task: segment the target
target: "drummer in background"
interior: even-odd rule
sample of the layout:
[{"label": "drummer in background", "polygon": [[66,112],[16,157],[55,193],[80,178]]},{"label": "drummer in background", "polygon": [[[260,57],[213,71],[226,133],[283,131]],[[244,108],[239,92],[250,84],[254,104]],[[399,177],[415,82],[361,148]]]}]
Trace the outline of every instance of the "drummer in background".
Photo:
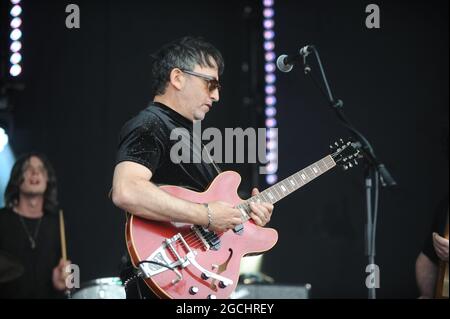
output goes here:
[{"label": "drummer in background", "polygon": [[9,281],[0,283],[0,298],[55,298],[62,297],[66,287],[65,281],[66,275],[64,268],[71,262],[61,259],[61,251],[60,234],[57,210],[57,187],[55,173],[51,165],[44,155],[36,153],[31,153],[18,159],[13,168],[4,196],[6,207],[0,209],[0,250],[13,256],[22,264],[23,272],[18,278],[10,278]]}]

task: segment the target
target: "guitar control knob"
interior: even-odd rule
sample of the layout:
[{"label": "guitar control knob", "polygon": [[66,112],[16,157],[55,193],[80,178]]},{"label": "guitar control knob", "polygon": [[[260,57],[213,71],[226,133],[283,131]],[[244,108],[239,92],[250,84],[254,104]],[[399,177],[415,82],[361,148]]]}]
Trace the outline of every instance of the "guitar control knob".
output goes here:
[{"label": "guitar control knob", "polygon": [[217,299],[216,295],[211,294],[207,296],[207,299]]},{"label": "guitar control knob", "polygon": [[219,287],[223,289],[224,288],[225,288],[229,285],[226,284],[222,281],[220,281],[218,285],[219,285]]},{"label": "guitar control knob", "polygon": [[206,273],[202,273],[201,276],[202,279],[204,280],[208,280],[210,278]]},{"label": "guitar control knob", "polygon": [[193,287],[190,287],[189,292],[191,295],[194,295],[198,293],[199,292],[199,288],[195,286],[191,286]]}]

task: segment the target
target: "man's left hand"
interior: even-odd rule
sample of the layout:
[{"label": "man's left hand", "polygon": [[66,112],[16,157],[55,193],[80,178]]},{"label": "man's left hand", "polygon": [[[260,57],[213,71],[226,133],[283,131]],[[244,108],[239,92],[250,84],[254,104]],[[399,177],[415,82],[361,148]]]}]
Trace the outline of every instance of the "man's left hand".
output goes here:
[{"label": "man's left hand", "polygon": [[[270,220],[273,210],[274,206],[272,204],[265,202],[251,202],[250,205],[251,210],[250,217],[254,220],[257,225],[262,226],[266,225]],[[259,194],[259,190],[255,187],[252,191],[252,196]]]},{"label": "man's left hand", "polygon": [[433,233],[433,243],[437,256],[443,261],[449,262],[448,261],[449,253],[449,240],[445,238],[438,235],[437,233]]}]

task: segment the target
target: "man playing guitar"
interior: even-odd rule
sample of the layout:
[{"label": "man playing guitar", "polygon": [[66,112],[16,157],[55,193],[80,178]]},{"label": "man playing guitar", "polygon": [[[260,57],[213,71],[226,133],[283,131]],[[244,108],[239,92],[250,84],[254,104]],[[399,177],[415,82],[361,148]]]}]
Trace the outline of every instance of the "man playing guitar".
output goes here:
[{"label": "man playing guitar", "polygon": [[[193,120],[202,121],[214,103],[219,100],[219,78],[224,66],[223,59],[219,51],[210,44],[200,39],[186,37],[166,45],[154,55],[153,73],[155,98],[149,106],[124,125],[120,134],[119,148],[113,180],[112,197],[114,204],[129,213],[148,220],[168,222],[185,223],[203,226],[207,229],[216,232],[223,232],[242,224],[242,212],[228,203],[221,201],[215,201],[204,204],[195,203],[175,197],[160,189],[156,184],[178,185],[203,192],[220,171],[214,163],[172,163],[170,156],[170,149],[176,141],[170,139],[171,130],[181,127],[188,130],[192,140]],[[257,225],[264,226],[270,219],[274,207],[269,202],[251,203],[251,211],[249,215]],[[143,284],[137,287],[143,295],[152,296]],[[127,285],[127,297],[139,296]],[[256,195],[259,191],[253,188],[252,195]]]}]

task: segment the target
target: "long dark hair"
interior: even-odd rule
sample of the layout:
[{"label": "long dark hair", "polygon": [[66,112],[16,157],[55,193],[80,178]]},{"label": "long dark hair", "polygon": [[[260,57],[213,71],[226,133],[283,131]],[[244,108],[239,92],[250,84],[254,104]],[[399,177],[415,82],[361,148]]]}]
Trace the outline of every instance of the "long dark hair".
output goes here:
[{"label": "long dark hair", "polygon": [[35,156],[41,160],[47,172],[48,178],[46,190],[44,194],[44,213],[56,213],[58,208],[57,191],[57,181],[55,172],[51,164],[45,155],[40,153],[33,152],[20,156],[15,163],[12,169],[10,178],[6,188],[4,196],[6,207],[11,208],[18,204],[20,190],[20,186],[24,180],[24,171],[27,164],[31,157]]}]

